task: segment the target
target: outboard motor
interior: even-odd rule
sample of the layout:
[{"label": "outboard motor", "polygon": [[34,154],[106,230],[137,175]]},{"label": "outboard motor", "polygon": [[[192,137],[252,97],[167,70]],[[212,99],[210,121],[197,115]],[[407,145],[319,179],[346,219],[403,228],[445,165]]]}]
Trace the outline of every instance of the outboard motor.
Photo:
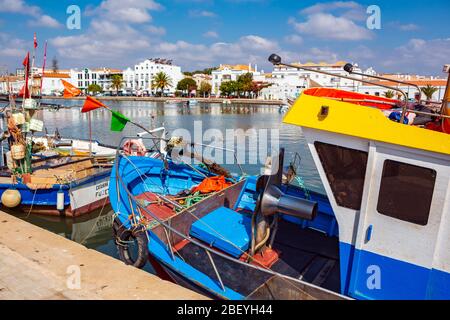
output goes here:
[{"label": "outboard motor", "polygon": [[307,220],[314,220],[317,215],[318,206],[317,202],[315,202],[285,194],[281,189],[283,174],[283,166],[285,149],[281,148],[279,155],[272,159],[272,174],[261,176],[257,182],[257,192],[259,192],[259,197],[256,206],[255,214],[256,216],[256,238],[252,249],[257,249],[263,247],[268,238],[269,226],[268,217],[272,216],[279,213]]}]

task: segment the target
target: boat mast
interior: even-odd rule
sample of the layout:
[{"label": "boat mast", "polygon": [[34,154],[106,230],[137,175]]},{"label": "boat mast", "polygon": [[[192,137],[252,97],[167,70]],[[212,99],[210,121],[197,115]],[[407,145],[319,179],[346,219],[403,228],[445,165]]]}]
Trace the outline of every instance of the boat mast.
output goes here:
[{"label": "boat mast", "polygon": [[442,128],[444,132],[450,133],[450,132],[447,132],[447,127],[449,131],[450,129],[450,119],[443,118],[446,116],[450,116],[450,64],[446,65],[445,64],[443,71],[448,74],[448,76],[446,88],[443,99],[441,109],[442,122]]}]

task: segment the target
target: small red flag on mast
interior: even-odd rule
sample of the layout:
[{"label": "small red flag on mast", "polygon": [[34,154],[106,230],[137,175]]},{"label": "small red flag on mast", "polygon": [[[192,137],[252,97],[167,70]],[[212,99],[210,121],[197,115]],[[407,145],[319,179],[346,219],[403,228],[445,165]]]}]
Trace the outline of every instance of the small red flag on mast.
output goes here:
[{"label": "small red flag on mast", "polygon": [[34,48],[36,49],[38,46],[36,33],[34,33],[34,40],[33,38],[34,42]]},{"label": "small red flag on mast", "polygon": [[89,112],[96,109],[103,107],[107,108],[108,107],[99,101],[89,96],[87,96],[85,102],[81,111],[83,113]]}]

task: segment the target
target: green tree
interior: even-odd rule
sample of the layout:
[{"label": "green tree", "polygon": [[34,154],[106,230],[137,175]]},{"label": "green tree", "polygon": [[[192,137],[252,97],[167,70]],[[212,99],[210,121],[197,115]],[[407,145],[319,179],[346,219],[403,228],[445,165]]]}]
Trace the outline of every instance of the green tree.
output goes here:
[{"label": "green tree", "polygon": [[187,76],[191,76],[195,74],[204,74],[211,75],[213,71],[219,69],[216,67],[212,67],[210,68],[206,68],[202,70],[197,70],[189,72],[190,71],[183,72],[183,74]]},{"label": "green tree", "polygon": [[240,75],[237,80],[238,85],[237,89],[238,95],[239,97],[240,93],[241,92],[250,94],[253,88],[253,75],[250,73],[245,73],[247,74]]},{"label": "green tree", "polygon": [[92,84],[88,86],[87,91],[93,94],[101,93],[103,90],[101,86],[97,84]]},{"label": "green tree", "polygon": [[156,88],[156,90],[160,90],[160,95],[162,96],[164,92],[165,88],[172,86],[172,80],[167,74],[163,72],[159,72],[153,77],[152,82],[152,87]]},{"label": "green tree", "polygon": [[391,99],[395,97],[395,92],[391,90],[389,90],[385,92],[384,95],[385,97]]},{"label": "green tree", "polygon": [[189,93],[193,90],[197,90],[197,83],[191,78],[184,78],[178,82],[177,87],[176,89],[185,92],[186,90],[188,94]]},{"label": "green tree", "polygon": [[121,75],[113,75],[111,78],[111,89],[117,90],[116,91],[116,95],[118,95],[119,90],[122,89],[123,85],[123,79]]},{"label": "green tree", "polygon": [[206,95],[210,95],[210,94],[212,90],[212,85],[207,82],[203,81],[200,85],[199,92],[199,94],[205,97]]},{"label": "green tree", "polygon": [[234,81],[224,81],[226,82],[222,82],[220,86],[220,91],[222,95],[229,97],[232,93],[236,91],[237,85],[238,84]]},{"label": "green tree", "polygon": [[429,83],[426,87],[422,87],[421,90],[424,94],[426,96],[427,100],[432,100],[434,93],[438,91],[438,88],[430,85]]}]

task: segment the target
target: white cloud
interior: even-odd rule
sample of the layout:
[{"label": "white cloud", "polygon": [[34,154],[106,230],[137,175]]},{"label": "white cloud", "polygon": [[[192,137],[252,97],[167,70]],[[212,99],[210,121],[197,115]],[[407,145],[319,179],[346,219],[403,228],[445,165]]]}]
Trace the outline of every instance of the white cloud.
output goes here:
[{"label": "white cloud", "polygon": [[36,6],[28,5],[22,0],[0,0],[0,12],[21,13],[21,14],[32,15],[34,16],[39,14],[42,10],[40,8]]},{"label": "white cloud", "polygon": [[165,35],[167,31],[166,30],[164,27],[159,27],[152,25],[150,25],[145,28],[145,30],[149,33],[153,35],[160,36],[161,36]]},{"label": "white cloud", "polygon": [[88,15],[98,15],[108,20],[114,21],[118,21],[126,23],[136,23],[134,24],[146,23],[152,21],[152,17],[149,11],[155,11],[162,10],[163,6],[152,0],[103,0],[97,8],[89,8],[86,13]]},{"label": "white cloud", "polygon": [[352,1],[335,1],[331,2],[323,3],[318,3],[304,9],[299,12],[305,15],[310,15],[319,13],[334,12],[339,12],[341,16],[347,18],[351,20],[360,21],[366,20],[367,16],[366,15],[365,8],[360,4],[356,2]]},{"label": "white cloud", "polygon": [[438,74],[441,72],[443,65],[448,63],[448,58],[450,55],[450,38],[444,39],[434,39],[430,40],[418,39],[412,39],[408,41],[408,43],[393,50],[392,54],[387,57],[383,60],[383,66],[393,69],[406,71],[412,73],[419,73],[426,71],[434,74]]},{"label": "white cloud", "polygon": [[292,35],[288,35],[284,37],[284,41],[289,44],[295,45],[299,45],[303,43],[303,38],[297,35],[293,34]]},{"label": "white cloud", "polygon": [[217,42],[210,45],[198,44],[189,43],[185,41],[169,42],[164,42],[152,47],[154,50],[155,54],[167,56],[179,63],[190,68],[200,67],[204,67],[226,63],[234,64],[241,63],[246,64],[250,62],[253,63],[266,62],[269,54],[273,51],[281,51],[277,42],[255,35],[248,35],[240,38],[235,42]]},{"label": "white cloud", "polygon": [[189,16],[192,17],[196,18],[200,17],[204,17],[211,18],[216,17],[216,14],[213,12],[205,10],[190,10],[189,12]]},{"label": "white cloud", "polygon": [[26,42],[21,39],[15,38],[9,35],[4,33],[0,33],[0,55],[2,63],[13,62],[9,64],[11,65],[18,66],[22,60],[25,56],[27,51],[27,46]]},{"label": "white cloud", "polygon": [[419,29],[420,29],[418,25],[411,23],[409,24],[404,24],[399,26],[399,29],[403,31],[415,31]]},{"label": "white cloud", "polygon": [[215,38],[213,39],[219,38],[219,36],[217,32],[213,31],[209,31],[205,33],[204,32],[203,37],[208,38]]},{"label": "white cloud", "polygon": [[46,27],[55,28],[62,26],[57,20],[50,16],[43,13],[41,8],[37,6],[29,5],[23,0],[0,0],[0,12],[16,13],[33,16],[35,18],[27,23],[32,26]]},{"label": "white cloud", "polygon": [[90,7],[85,14],[95,16],[84,34],[75,36],[62,36],[51,39],[50,43],[56,48],[58,55],[78,66],[96,66],[100,64],[105,65],[107,64],[112,67],[125,67],[132,64],[141,54],[145,53],[145,58],[149,57],[147,53],[151,48],[152,41],[156,41],[158,37],[166,33],[165,28],[152,25],[143,25],[140,29],[136,29],[134,25],[147,23],[152,21],[151,11],[162,10],[163,6],[152,0],[104,0],[96,7]]},{"label": "white cloud", "polygon": [[372,35],[369,30],[358,25],[350,19],[343,17],[337,17],[328,13],[315,13],[308,16],[306,22],[298,22],[294,19],[290,19],[289,23],[294,26],[295,30],[300,33],[317,37],[322,39],[343,40],[348,40],[353,41],[371,39]]},{"label": "white cloud", "polygon": [[37,26],[42,27],[57,28],[62,27],[62,25],[55,19],[50,16],[46,15],[42,15],[33,20],[32,19],[29,23],[30,26]]}]

